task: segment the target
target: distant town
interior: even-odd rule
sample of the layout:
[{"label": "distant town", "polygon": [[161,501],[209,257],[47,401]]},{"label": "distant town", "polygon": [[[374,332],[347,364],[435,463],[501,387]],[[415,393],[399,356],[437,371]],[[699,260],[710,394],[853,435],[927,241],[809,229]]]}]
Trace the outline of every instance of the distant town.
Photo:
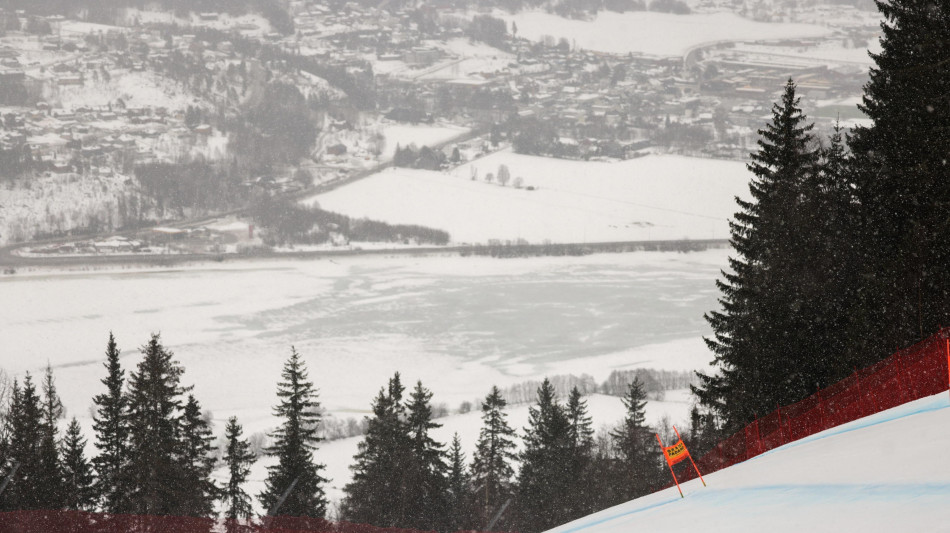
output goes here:
[{"label": "distant town", "polygon": [[[78,9],[63,15],[17,10],[0,11],[0,169],[0,245],[60,238],[26,253],[107,253],[162,249],[188,235],[215,234],[197,247],[208,252],[265,243],[254,232],[253,210],[263,201],[295,200],[370,175],[388,166],[446,171],[505,148],[516,153],[583,161],[617,161],[658,153],[744,161],[784,82],[793,77],[810,119],[825,133],[836,123],[858,125],[864,119],[856,106],[871,63],[866,54],[880,34],[878,13],[848,4],[790,8],[780,2],[618,3],[613,9],[587,12],[565,1],[522,13],[500,5],[465,6],[446,1],[370,7],[354,2],[321,3],[297,0],[280,12],[164,11],[132,8]],[[597,24],[603,17],[626,16],[646,8],[689,17],[743,16],[751,24],[822,27],[821,35],[772,39],[748,38],[672,43],[667,53],[596,51],[552,31],[538,37],[533,17],[554,17],[572,24]],[[349,241],[342,232],[327,232],[329,245]],[[180,224],[223,214],[207,225]],[[148,228],[147,232],[121,236],[110,233]],[[401,232],[393,242],[418,242]],[[511,187],[534,188],[516,177]],[[264,235],[273,235],[273,223],[263,225]],[[503,176],[470,176],[489,181]]]}]

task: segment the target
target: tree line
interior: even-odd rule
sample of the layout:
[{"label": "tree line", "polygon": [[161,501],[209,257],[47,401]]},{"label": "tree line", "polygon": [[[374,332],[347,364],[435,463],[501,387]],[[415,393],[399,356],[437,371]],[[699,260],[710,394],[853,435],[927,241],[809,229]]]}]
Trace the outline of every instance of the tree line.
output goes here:
[{"label": "tree line", "polygon": [[[661,456],[644,415],[647,391],[638,378],[628,384],[622,398],[627,413],[619,425],[595,433],[582,392],[574,386],[561,402],[551,380],[540,382],[521,438],[507,420],[507,403],[500,388],[494,386],[481,403],[482,425],[472,458],[467,460],[457,433],[449,445],[435,439],[436,420],[431,393],[420,381],[408,392],[397,372],[372,400],[372,412],[364,421],[365,433],[351,467],[353,475],[334,518],[379,526],[442,531],[483,530],[537,532],[655,490],[664,481]],[[258,459],[236,416],[228,419],[222,444],[216,447],[209,415],[182,380],[184,369],[156,333],[140,349],[141,359],[128,374],[120,362],[120,349],[111,333],[106,346],[101,392],[93,397],[94,457],[86,457],[86,440],[75,417],[61,436],[58,430],[64,413],[49,366],[39,387],[29,373],[12,384],[6,399],[0,443],[0,479],[10,479],[0,498],[1,511],[56,509],[139,515],[210,517],[244,520],[255,517],[253,501],[245,488],[252,464]],[[303,358],[293,348],[282,369],[273,414],[279,422],[263,451],[271,458],[264,489],[256,496],[259,508],[276,516],[330,518],[322,465],[317,459],[324,414]],[[217,483],[210,474],[219,467],[226,471]]]},{"label": "tree line", "polygon": [[700,374],[696,394],[725,434],[730,433],[781,405],[793,403],[937,331],[941,324],[950,324],[950,249],[944,240],[950,232],[950,183],[947,159],[950,141],[946,134],[950,105],[944,88],[950,83],[950,67],[943,52],[950,43],[950,5],[907,0],[877,2],[884,17],[881,53],[871,54],[875,62],[860,108],[872,121],[871,125],[858,127],[847,133],[836,127],[829,139],[820,139],[803,113],[793,80],[788,81],[747,167],[753,172],[750,200],[742,200],[730,227],[735,255],[719,283],[721,308],[705,316],[715,332],[706,342],[714,353],[716,373]]}]

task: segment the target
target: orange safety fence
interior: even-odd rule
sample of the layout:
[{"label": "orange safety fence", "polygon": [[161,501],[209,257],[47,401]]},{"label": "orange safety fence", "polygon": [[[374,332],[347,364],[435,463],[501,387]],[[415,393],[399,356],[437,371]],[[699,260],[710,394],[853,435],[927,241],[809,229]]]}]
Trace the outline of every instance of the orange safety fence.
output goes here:
[{"label": "orange safety fence", "polygon": [[[710,473],[731,466],[783,445],[840,425],[922,398],[947,391],[950,372],[950,328],[943,328],[933,336],[913,346],[898,351],[888,358],[861,370],[857,370],[850,376],[792,405],[778,407],[775,411],[754,421],[707,452],[697,463],[703,473]],[[687,469],[680,480],[685,481],[697,476]]]}]

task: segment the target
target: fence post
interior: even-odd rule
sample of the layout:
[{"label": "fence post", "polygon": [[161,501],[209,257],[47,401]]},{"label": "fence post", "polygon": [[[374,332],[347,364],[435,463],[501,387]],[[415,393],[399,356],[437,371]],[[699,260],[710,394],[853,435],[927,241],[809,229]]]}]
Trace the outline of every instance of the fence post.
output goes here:
[{"label": "fence post", "polygon": [[820,389],[816,392],[818,400],[819,416],[819,423],[822,431],[825,429],[827,429],[826,424],[825,408],[824,401],[822,398]]},{"label": "fence post", "polygon": [[946,349],[948,369],[948,391],[950,391],[950,338],[949,336],[946,340]]},{"label": "fence post", "polygon": [[790,440],[790,434],[786,434],[785,429],[782,423],[781,407],[777,402],[777,410],[779,421],[779,425],[780,435],[782,439],[782,445],[787,444]]}]

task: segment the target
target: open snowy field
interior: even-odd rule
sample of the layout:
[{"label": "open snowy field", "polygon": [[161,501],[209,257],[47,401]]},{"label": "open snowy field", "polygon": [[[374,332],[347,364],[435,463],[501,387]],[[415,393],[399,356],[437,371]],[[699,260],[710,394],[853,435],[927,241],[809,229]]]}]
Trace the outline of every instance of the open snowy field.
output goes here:
[{"label": "open snowy field", "polygon": [[630,52],[653,56],[682,56],[696,46],[721,42],[736,42],[824,36],[831,34],[831,29],[809,24],[756,22],[731,13],[677,15],[653,12],[629,12],[623,13],[601,12],[591,21],[573,20],[541,12],[524,12],[513,15],[498,11],[494,15],[504,18],[510,26],[513,21],[517,26],[519,36],[533,40],[540,40],[548,36],[555,39],[566,38],[571,44],[583,49],[603,52],[623,54]]},{"label": "open snowy field", "polygon": [[[502,151],[456,168],[448,173],[395,168],[310,199],[326,209],[357,217],[367,217],[392,223],[425,225],[448,231],[454,242],[484,243],[492,239],[564,242],[580,242],[728,238],[728,220],[737,210],[734,196],[747,197],[750,174],[743,163],[676,156],[652,156],[613,163],[573,161],[521,155]],[[512,180],[505,186],[483,180],[489,172],[497,175],[500,165],[508,166]],[[512,183],[521,177],[524,188],[516,189]]]},{"label": "open snowy field", "polygon": [[940,451],[950,444],[950,404],[946,391],[812,436],[771,451],[739,465],[705,476],[707,488],[696,479],[681,486],[686,497],[682,500],[675,487],[611,508],[553,529],[551,533],[624,533],[642,531],[729,533],[739,531],[768,531],[777,533],[832,532],[892,533],[898,531],[950,531],[946,506],[950,493],[950,457]]},{"label": "open snowy field", "polygon": [[[35,274],[0,277],[0,367],[20,378],[26,370],[38,375],[48,361],[53,367],[68,416],[77,416],[89,435],[91,399],[101,388],[105,344],[110,330],[117,336],[124,368],[131,371],[140,359],[138,348],[156,331],[186,369],[182,384],[194,386],[194,394],[213,415],[216,433],[220,433],[228,416],[237,415],[249,434],[272,430],[276,384],[292,344],[304,356],[323,405],[339,418],[362,418],[379,388],[398,370],[410,386],[420,379],[435,392],[433,402],[455,410],[462,401],[476,402],[495,384],[504,387],[549,375],[588,373],[601,383],[613,369],[647,368],[686,370],[702,368],[712,359],[700,337],[709,331],[701,315],[716,306],[715,278],[726,263],[727,249],[686,254],[649,252],[564,258],[498,259],[450,257],[357,257],[315,261],[252,262],[176,269]],[[353,439],[327,444],[318,456],[339,488],[357,442]],[[689,407],[686,395],[669,393],[665,401],[650,409],[651,422],[668,413],[675,424],[685,418]],[[590,403],[596,426],[616,422],[623,408],[618,398],[594,396]],[[446,418],[443,439],[458,431],[470,448],[478,428],[478,414]],[[512,426],[523,427],[524,407],[512,410]]]}]

